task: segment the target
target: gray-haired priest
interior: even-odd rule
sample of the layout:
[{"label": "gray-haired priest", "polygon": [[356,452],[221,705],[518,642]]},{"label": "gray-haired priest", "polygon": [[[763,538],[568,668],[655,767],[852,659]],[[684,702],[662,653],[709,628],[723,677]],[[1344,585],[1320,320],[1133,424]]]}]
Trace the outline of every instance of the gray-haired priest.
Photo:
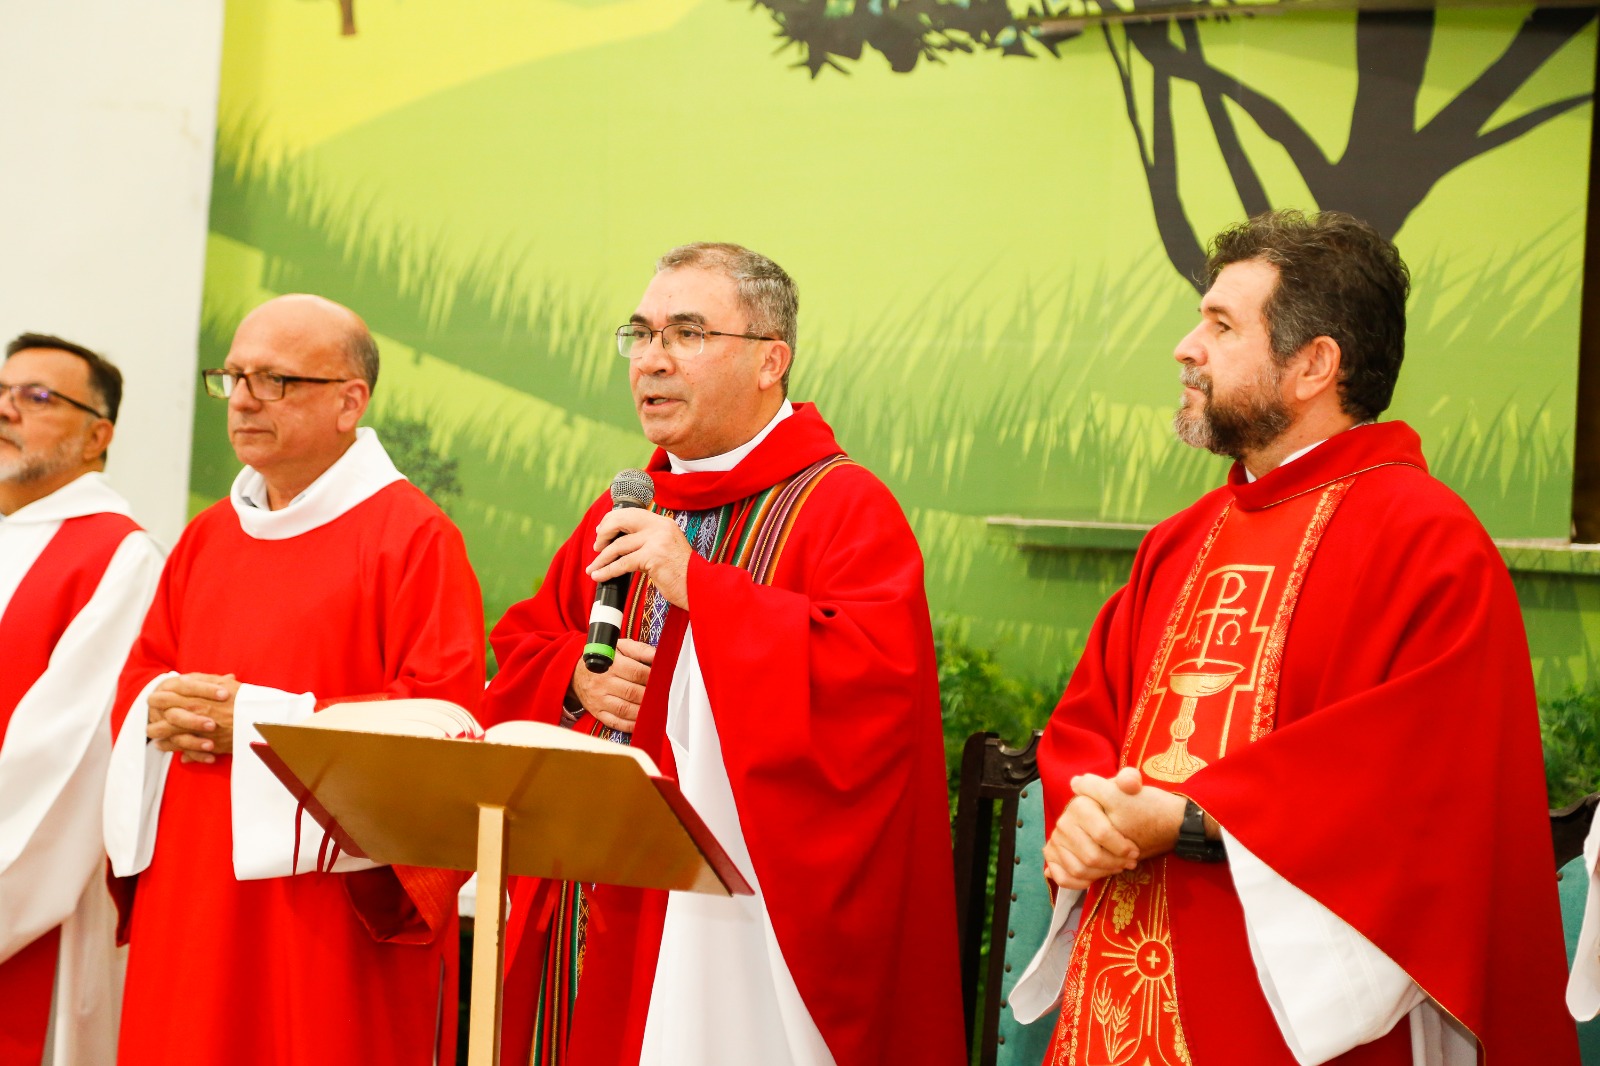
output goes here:
[{"label": "gray-haired priest", "polygon": [[[506,1000],[507,1062],[602,1064],[955,1064],[963,1061],[950,842],[935,664],[920,552],[897,502],[878,480],[847,458],[815,407],[787,400],[798,304],[792,279],[770,259],[735,245],[698,244],[668,252],[618,339],[645,437],[658,448],[649,462],[655,509],[619,508],[600,498],[557,554],[536,597],[511,609],[492,635],[501,669],[485,702],[489,716],[545,719],[632,743],[672,774],[757,892],[732,900],[611,887],[524,883],[514,892]],[[617,657],[601,674],[580,663],[598,580],[640,574],[620,611]]]}]

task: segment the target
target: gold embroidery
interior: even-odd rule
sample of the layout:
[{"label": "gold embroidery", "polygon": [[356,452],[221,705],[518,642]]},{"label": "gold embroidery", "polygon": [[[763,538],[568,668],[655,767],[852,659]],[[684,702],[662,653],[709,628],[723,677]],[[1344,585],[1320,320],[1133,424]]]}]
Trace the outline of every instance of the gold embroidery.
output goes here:
[{"label": "gold embroidery", "polygon": [[[1139,766],[1149,780],[1182,783],[1212,760],[1225,756],[1231,734],[1235,703],[1241,698],[1248,700],[1256,690],[1264,638],[1270,627],[1262,622],[1279,569],[1276,565],[1228,564],[1210,570],[1196,590],[1192,602],[1176,613],[1182,622],[1177,636],[1160,659],[1159,684],[1152,694],[1152,715],[1147,732],[1136,733],[1129,761]],[[1200,700],[1219,696],[1221,711],[1220,727],[1215,712],[1211,712],[1204,736],[1194,741]],[[1145,759],[1161,720],[1168,720],[1169,746]],[[1181,700],[1175,718],[1165,702],[1169,692]],[[1215,752],[1207,760],[1189,750],[1198,743]],[[1234,521],[1250,523],[1249,513],[1239,515]],[[1189,656],[1174,663],[1178,654]]]},{"label": "gold embroidery", "polygon": [[1093,1016],[1101,1031],[1101,1040],[1111,1060],[1115,1062],[1125,1050],[1132,1047],[1136,1042],[1131,1036],[1125,1039],[1121,1036],[1129,1022],[1131,1010],[1127,999],[1114,1003],[1108,986],[1102,986],[1097,992],[1092,1003]]},{"label": "gold embroidery", "polygon": [[1163,1009],[1172,1016],[1171,1021],[1174,1031],[1174,1049],[1183,1066],[1192,1066],[1192,1061],[1187,1046],[1176,1001],[1172,1001],[1164,1005]]},{"label": "gold embroidery", "polygon": [[1116,923],[1123,906],[1095,909],[1095,949],[1099,962],[1094,968],[1091,1013],[1098,1038],[1085,1049],[1085,1062],[1092,1066],[1122,1066],[1135,1050],[1154,1066],[1179,1066],[1181,1058],[1175,1049],[1175,985],[1172,950],[1166,900],[1164,860],[1158,859],[1112,878],[1109,896],[1115,902],[1120,894],[1129,913],[1119,928]]},{"label": "gold embroidery", "polygon": [[1288,578],[1276,618],[1263,650],[1263,683],[1255,705],[1250,737],[1251,743],[1271,732],[1275,722],[1279,675],[1289,624],[1312,559],[1329,522],[1354,480],[1350,478],[1327,486],[1307,527]]},{"label": "gold embroidery", "polygon": [[1112,878],[1110,882],[1110,892],[1114,907],[1112,918],[1113,929],[1117,932],[1122,932],[1131,920],[1139,891],[1139,887],[1151,883],[1151,874],[1142,864],[1131,871],[1127,871]]},{"label": "gold embroidery", "polygon": [[[1182,617],[1182,607],[1187,604],[1192,590],[1206,562],[1213,544],[1232,510],[1232,503],[1224,507],[1207,536],[1178,596],[1175,607],[1162,637],[1160,647],[1170,650]],[[1138,724],[1160,679],[1166,658],[1165,654],[1155,657],[1135,705],[1125,738],[1122,753],[1122,765],[1131,764],[1129,748],[1138,730]]]}]

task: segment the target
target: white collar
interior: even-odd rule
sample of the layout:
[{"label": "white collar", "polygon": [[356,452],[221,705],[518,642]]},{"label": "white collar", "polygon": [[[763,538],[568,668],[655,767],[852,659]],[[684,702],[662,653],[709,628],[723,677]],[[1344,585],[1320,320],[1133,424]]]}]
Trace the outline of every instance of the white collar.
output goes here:
[{"label": "white collar", "polygon": [[718,472],[732,470],[766,438],[779,423],[794,413],[793,405],[785,398],[775,415],[767,425],[748,442],[728,452],[700,459],[686,460],[668,453],[671,473],[700,472]]},{"label": "white collar", "polygon": [[282,508],[268,511],[251,501],[267,499],[267,489],[264,477],[251,467],[244,467],[234,481],[230,495],[231,502],[243,530],[250,537],[260,540],[284,540],[307,533],[338,518],[393,482],[405,479],[392,462],[372,429],[360,426],[355,442],[303,492]]},{"label": "white collar", "polygon": [[[1309,453],[1330,438],[1323,438],[1289,454],[1273,469],[1278,469]],[[1353,424],[1342,432],[1348,432],[1353,429],[1372,424],[1371,420]],[[1252,483],[1258,479],[1246,467],[1247,483]]]},{"label": "white collar", "polygon": [[46,496],[22,507],[8,516],[0,517],[0,523],[37,523],[52,522],[99,513],[110,513],[131,516],[131,509],[125,498],[112,489],[103,472],[89,471]]}]

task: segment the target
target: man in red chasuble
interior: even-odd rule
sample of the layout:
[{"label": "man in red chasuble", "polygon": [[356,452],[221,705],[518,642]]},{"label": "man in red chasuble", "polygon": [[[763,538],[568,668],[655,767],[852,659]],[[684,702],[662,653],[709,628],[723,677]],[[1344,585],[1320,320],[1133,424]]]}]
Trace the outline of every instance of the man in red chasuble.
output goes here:
[{"label": "man in red chasuble", "polygon": [[1175,349],[1185,393],[1174,423],[1181,440],[1236,459],[1226,484],[1153,529],[1138,550],[1129,583],[1104,607],[1039,749],[1051,833],[1043,857],[1058,894],[1050,934],[1009,1000],[1021,1020],[1061,1004],[1049,1066],[1285,1066],[1318,1064],[1576,1064],[1575,1033],[1562,1005],[1564,964],[1534,691],[1518,601],[1498,552],[1465,503],[1428,474],[1417,434],[1403,423],[1376,421],[1389,404],[1403,355],[1408,274],[1393,245],[1348,215],[1263,214],[1214,240],[1199,324]]},{"label": "man in red chasuble", "polygon": [[481,597],[459,533],[447,517],[397,470],[371,428],[357,428],[378,377],[378,348],[356,314],[317,296],[275,298],[244,317],[222,367],[202,372],[208,394],[227,402],[229,440],[243,466],[229,496],[192,520],[168,560],[153,606],[121,678],[114,714],[117,727],[105,801],[105,835],[130,948],[118,1060],[119,1066],[292,1066],[365,1062],[415,1066],[454,1061],[458,875],[320,855],[321,831],[252,751],[258,724],[302,721],[330,702],[437,697],[476,709],[484,679]]},{"label": "man in red chasuble", "polygon": [[[658,448],[647,464],[655,488],[652,508],[615,509],[599,498],[555,557],[537,596],[512,608],[491,635],[500,670],[486,697],[486,717],[557,721],[639,747],[673,776],[757,893],[731,899],[591,885],[523,881],[513,889],[506,996],[506,1061],[601,1066],[729,1063],[952,1066],[963,1061],[950,845],[935,664],[920,553],[897,502],[874,476],[849,460],[814,406],[787,399],[798,303],[792,279],[770,259],[734,245],[685,245],[664,256],[629,322],[616,332],[645,437]],[[603,674],[581,662],[598,581],[633,572],[615,660]],[[573,796],[578,806],[606,803],[607,797]]]},{"label": "man in red chasuble", "polygon": [[162,571],[161,553],[102,473],[122,395],[121,372],[96,352],[56,337],[26,333],[12,341],[0,366],[0,824],[0,1063],[40,1066],[48,1043],[55,1066],[97,1066],[114,1061],[120,985],[114,953],[115,912],[104,882],[100,825],[101,797],[110,749],[108,714],[118,677]]}]

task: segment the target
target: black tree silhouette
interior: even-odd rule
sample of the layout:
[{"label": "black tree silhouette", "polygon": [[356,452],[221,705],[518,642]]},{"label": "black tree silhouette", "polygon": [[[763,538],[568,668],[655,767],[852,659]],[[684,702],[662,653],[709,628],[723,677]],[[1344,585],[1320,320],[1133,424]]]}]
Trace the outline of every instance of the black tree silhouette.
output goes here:
[{"label": "black tree silhouette", "polygon": [[[1186,81],[1199,91],[1211,130],[1246,215],[1268,210],[1274,206],[1236,129],[1229,102],[1288,154],[1318,207],[1356,214],[1391,238],[1443,177],[1467,161],[1494,150],[1592,99],[1589,92],[1554,101],[1490,127],[1491,119],[1545,64],[1596,17],[1593,8],[1531,10],[1501,54],[1429,120],[1418,124],[1418,100],[1436,28],[1435,12],[1358,12],[1355,21],[1358,84],[1344,151],[1334,160],[1282,104],[1208,61],[1194,19],[1100,25],[1102,36],[1116,67],[1165,253],[1175,269],[1199,289],[1206,256],[1180,195],[1173,83]],[[870,47],[883,54],[894,71],[908,74],[923,60],[942,62],[944,54],[997,49],[1008,55],[1060,54],[1053,42],[1032,37],[1028,24],[1051,13],[1037,7],[1026,21],[1014,18],[1004,0],[914,0],[850,5],[847,11],[809,0],[755,0],[773,17],[785,46],[800,49],[800,62],[815,78],[827,67],[843,73]],[[1138,106],[1135,53],[1149,66],[1151,80],[1147,115]],[[1171,12],[1173,4],[1136,0],[1134,5]]]}]

